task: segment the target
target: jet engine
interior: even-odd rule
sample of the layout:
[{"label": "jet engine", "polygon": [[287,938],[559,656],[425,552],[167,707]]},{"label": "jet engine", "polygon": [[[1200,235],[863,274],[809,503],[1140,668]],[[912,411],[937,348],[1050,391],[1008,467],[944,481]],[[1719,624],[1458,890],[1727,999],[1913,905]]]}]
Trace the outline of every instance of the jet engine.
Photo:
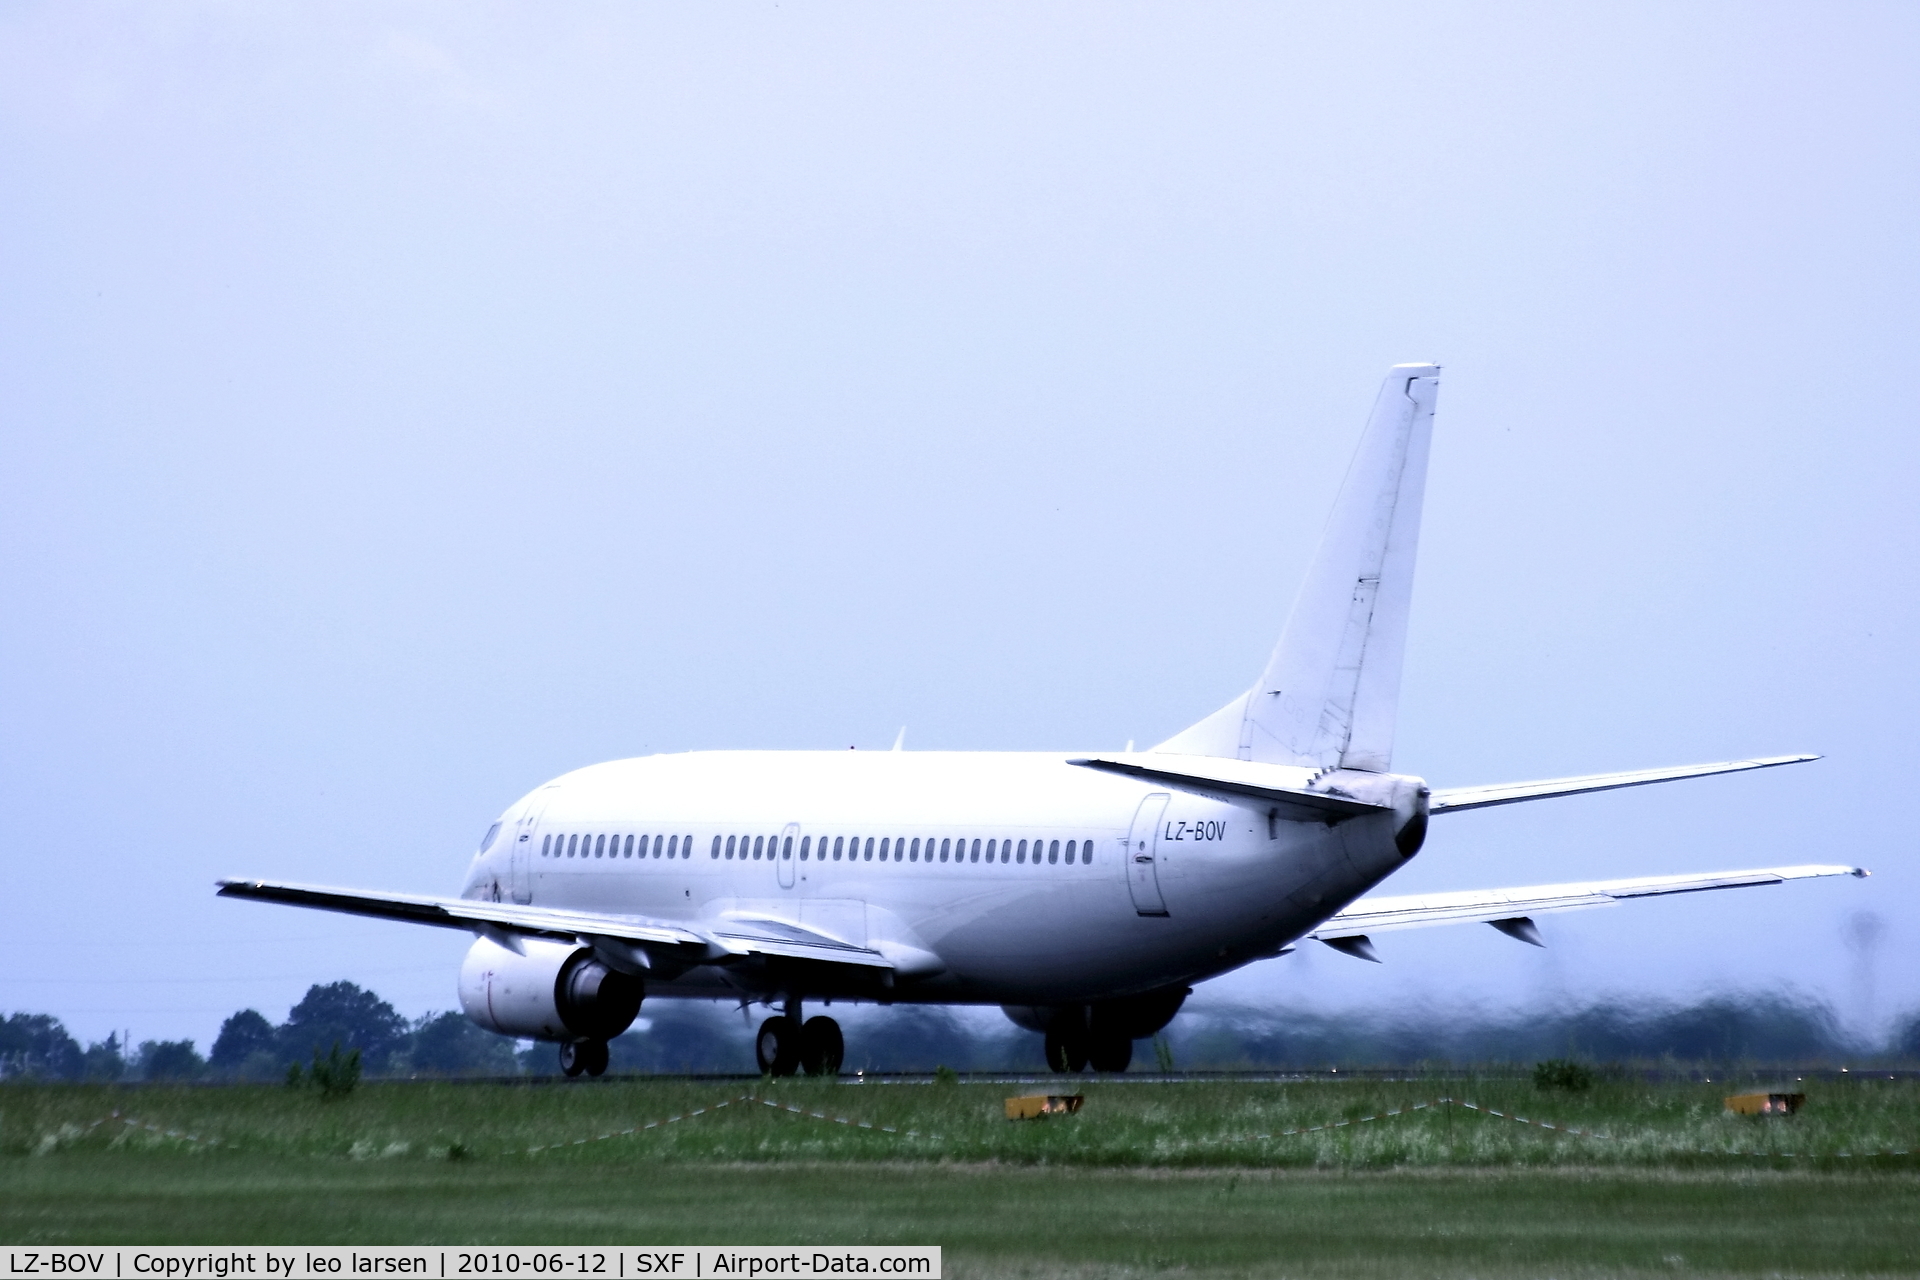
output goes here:
[{"label": "jet engine", "polygon": [[507,1036],[569,1042],[580,1040],[606,1041],[626,1031],[637,1015],[645,993],[641,978],[613,970],[596,958],[589,949],[572,944],[522,938],[520,953],[482,937],[469,950],[460,969],[459,996],[466,1015],[482,1028]]}]

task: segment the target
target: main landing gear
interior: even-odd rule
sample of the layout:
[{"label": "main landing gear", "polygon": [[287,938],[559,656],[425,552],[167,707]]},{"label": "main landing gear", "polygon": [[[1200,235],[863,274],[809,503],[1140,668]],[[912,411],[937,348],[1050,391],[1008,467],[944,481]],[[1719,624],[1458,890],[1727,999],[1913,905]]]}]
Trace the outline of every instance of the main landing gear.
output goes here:
[{"label": "main landing gear", "polygon": [[1120,1073],[1126,1071],[1131,1062],[1133,1041],[1122,1033],[1112,1032],[1103,1033],[1072,1026],[1056,1026],[1045,1033],[1045,1055],[1050,1069],[1060,1073],[1077,1073],[1091,1066],[1094,1071],[1104,1073]]},{"label": "main landing gear", "polygon": [[567,1077],[576,1077],[584,1072],[591,1077],[599,1077],[608,1069],[610,1055],[607,1042],[599,1040],[564,1042],[559,1049],[559,1059],[562,1070]]},{"label": "main landing gear", "polygon": [[786,1013],[767,1018],[761,1025],[755,1041],[756,1061],[763,1075],[790,1076],[802,1070],[809,1075],[837,1075],[844,1059],[844,1040],[837,1021],[822,1015],[802,1021],[800,1000],[793,999],[788,1002]]}]

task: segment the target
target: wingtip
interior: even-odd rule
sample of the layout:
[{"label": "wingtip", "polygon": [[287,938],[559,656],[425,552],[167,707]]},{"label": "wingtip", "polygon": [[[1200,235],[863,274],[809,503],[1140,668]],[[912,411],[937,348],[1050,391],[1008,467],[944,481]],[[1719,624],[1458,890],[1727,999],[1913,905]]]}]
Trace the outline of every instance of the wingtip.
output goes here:
[{"label": "wingtip", "polygon": [[1867,878],[1871,876],[1871,871],[1860,867],[1856,867],[1851,870],[1850,874],[1855,878]]}]

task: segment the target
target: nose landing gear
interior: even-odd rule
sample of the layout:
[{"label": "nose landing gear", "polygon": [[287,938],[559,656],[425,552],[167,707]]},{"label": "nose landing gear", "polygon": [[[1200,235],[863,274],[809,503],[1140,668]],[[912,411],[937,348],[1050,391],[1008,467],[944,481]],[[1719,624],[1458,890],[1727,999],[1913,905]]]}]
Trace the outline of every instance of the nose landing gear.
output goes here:
[{"label": "nose landing gear", "polygon": [[600,1077],[608,1068],[610,1055],[607,1042],[595,1040],[562,1043],[559,1049],[559,1059],[563,1073],[570,1078],[579,1076],[583,1072],[593,1077]]}]

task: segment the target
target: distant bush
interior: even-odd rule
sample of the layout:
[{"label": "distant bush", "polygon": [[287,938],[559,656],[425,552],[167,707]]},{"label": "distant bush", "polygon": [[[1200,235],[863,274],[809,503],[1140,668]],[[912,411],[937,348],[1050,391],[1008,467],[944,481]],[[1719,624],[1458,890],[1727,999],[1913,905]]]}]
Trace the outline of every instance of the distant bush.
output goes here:
[{"label": "distant bush", "polygon": [[1532,1079],[1536,1088],[1543,1091],[1583,1092],[1591,1088],[1594,1082],[1594,1073],[1584,1065],[1566,1059],[1553,1059],[1537,1063],[1533,1069]]},{"label": "distant bush", "polygon": [[[336,1041],[324,1059],[317,1048],[313,1052],[312,1062],[308,1074],[308,1082],[319,1091],[324,1100],[334,1100],[346,1097],[357,1087],[362,1075],[362,1055],[357,1046],[342,1054],[340,1042]],[[295,1083],[297,1078],[290,1074],[288,1083]]]},{"label": "distant bush", "polygon": [[82,1058],[81,1078],[89,1081],[104,1082],[114,1082],[123,1079],[127,1073],[129,1065],[123,1055],[123,1047],[117,1034],[110,1033],[106,1041],[89,1045]]},{"label": "distant bush", "polygon": [[148,1041],[141,1044],[138,1053],[139,1072],[142,1078],[151,1081],[180,1081],[197,1079],[205,1072],[206,1062],[197,1052],[191,1040],[173,1041]]},{"label": "distant bush", "polygon": [[393,1006],[373,993],[347,981],[311,986],[277,1034],[284,1060],[297,1062],[311,1053],[317,1055],[333,1043],[358,1051],[368,1070],[378,1075],[386,1070],[390,1056],[404,1047],[410,1027]]},{"label": "distant bush", "polygon": [[38,1078],[75,1079],[81,1075],[84,1053],[59,1021],[50,1015],[15,1013],[0,1023],[0,1078]]},{"label": "distant bush", "polygon": [[[268,1078],[275,1074],[280,1057],[277,1051],[277,1032],[272,1023],[256,1010],[246,1008],[231,1015],[223,1023],[208,1058],[210,1068],[221,1076],[243,1078],[257,1074],[261,1066],[267,1066]],[[257,1061],[263,1054],[265,1063]]]},{"label": "distant bush", "polygon": [[460,1012],[447,1012],[423,1017],[415,1025],[404,1051],[395,1058],[395,1065],[407,1075],[468,1076],[504,1076],[521,1074],[512,1040],[483,1030]]}]

